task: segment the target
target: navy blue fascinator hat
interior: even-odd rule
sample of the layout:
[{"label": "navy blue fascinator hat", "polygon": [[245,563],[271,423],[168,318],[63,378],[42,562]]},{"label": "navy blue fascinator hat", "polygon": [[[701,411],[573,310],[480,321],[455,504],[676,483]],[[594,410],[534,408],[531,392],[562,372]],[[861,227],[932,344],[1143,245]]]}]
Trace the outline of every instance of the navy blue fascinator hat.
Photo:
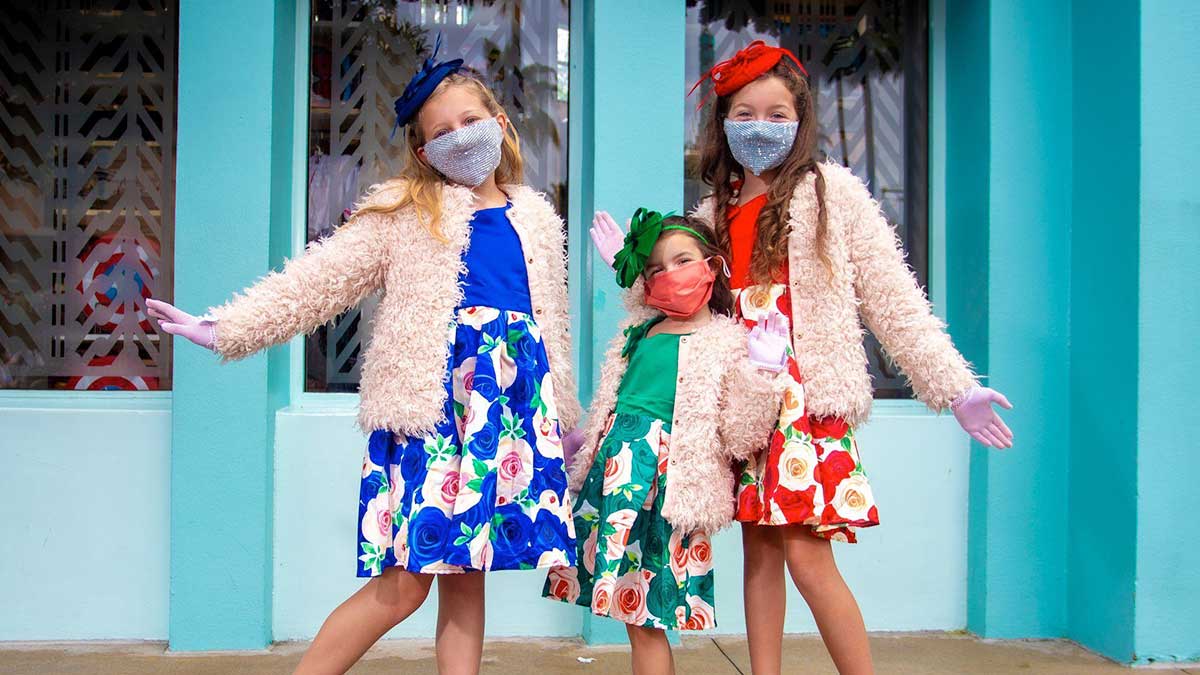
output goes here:
[{"label": "navy blue fascinator hat", "polygon": [[440,49],[442,39],[439,33],[432,55],[425,60],[421,68],[409,82],[401,96],[395,100],[394,107],[397,116],[396,127],[406,126],[416,116],[420,108],[442,81],[449,75],[457,72],[463,64],[463,59],[455,59],[435,64],[435,60]]}]

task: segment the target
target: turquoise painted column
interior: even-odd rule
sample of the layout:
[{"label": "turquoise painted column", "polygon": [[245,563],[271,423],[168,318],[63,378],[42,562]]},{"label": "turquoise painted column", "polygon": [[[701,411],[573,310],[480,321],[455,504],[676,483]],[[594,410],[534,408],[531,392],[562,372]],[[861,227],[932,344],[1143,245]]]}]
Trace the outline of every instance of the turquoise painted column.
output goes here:
[{"label": "turquoise painted column", "polygon": [[[178,305],[198,313],[269,270],[272,262],[272,225],[287,217],[290,174],[286,159],[291,143],[291,105],[279,105],[292,85],[292,38],[295,22],[292,2],[183,0],[180,12],[175,297]],[[176,343],[171,484],[171,584],[169,638],[172,651],[262,648],[271,642],[272,395],[268,385],[268,357],[259,356],[235,365],[219,366],[212,355],[185,343]]]},{"label": "turquoise painted column", "polygon": [[1200,332],[1200,186],[1195,171],[1196,158],[1200,155],[1200,139],[1195,125],[1200,116],[1200,56],[1195,47],[1195,35],[1200,29],[1200,7],[1186,0],[1162,0],[1141,3],[1140,206],[1137,387],[1137,497],[1136,660],[1200,660],[1200,524],[1195,515],[1200,512],[1200,445],[1196,434],[1195,377],[1200,368],[1197,338]]},{"label": "turquoise painted column", "polygon": [[1186,2],[1131,3],[1114,0],[1060,4],[949,0],[947,37],[948,127],[948,308],[953,332],[965,351],[1019,407],[1007,416],[1018,437],[1017,450],[1002,454],[976,449],[972,459],[968,628],[987,637],[1065,636],[1124,663],[1200,659],[1200,543],[1200,524],[1186,515],[1200,510],[1198,444],[1185,421],[1195,416],[1187,394],[1200,361],[1193,344],[1200,325],[1197,279],[1200,273],[1200,185],[1188,170],[1200,147],[1193,123],[1200,114],[1199,59],[1189,42],[1200,25],[1200,10]]},{"label": "turquoise painted column", "polygon": [[[583,2],[583,67],[590,77],[581,111],[591,138],[583,138],[585,168],[580,178],[591,177],[591,192],[579,207],[572,262],[584,269],[578,281],[581,321],[589,324],[579,332],[594,354],[589,365],[594,381],[605,346],[616,333],[617,323],[624,312],[621,297],[610,270],[591,252],[586,233],[593,209],[607,210],[622,223],[641,205],[662,211],[683,210],[684,82],[685,5],[681,2],[647,2],[635,0],[608,0]],[[583,636],[590,644],[625,641],[624,624],[585,613]]]},{"label": "turquoise painted column", "polygon": [[[1120,0],[1073,2],[1069,54],[1073,63],[1073,160],[1070,311],[1069,504],[1067,579],[1068,638],[1119,661],[1130,661],[1134,652],[1135,559],[1137,535],[1138,428],[1133,422],[1138,410],[1138,266],[1139,154],[1139,88],[1140,76],[1138,4]],[[1122,58],[1112,58],[1113,46],[1119,44]]]},{"label": "turquoise painted column", "polygon": [[[988,3],[965,0],[945,0],[946,143],[946,227],[946,285],[944,294],[948,327],[960,351],[983,373],[988,372],[988,308],[990,156],[989,80],[990,46]],[[978,632],[984,623],[989,555],[988,536],[988,458],[985,451],[974,444],[970,469],[970,498],[968,506],[968,625]]]},{"label": "turquoise painted column", "polygon": [[1004,415],[1017,436],[1017,447],[1002,453],[975,447],[972,457],[969,523],[968,629],[988,637],[1061,636],[1065,627],[1065,596],[1068,378],[1067,325],[1069,266],[1071,131],[1070,78],[1070,58],[1051,58],[1069,48],[1070,5],[1021,0],[988,3],[975,0],[953,0],[947,5],[948,113],[947,142],[947,309],[952,332],[965,353],[989,378],[984,382],[1005,392],[1018,408]]}]

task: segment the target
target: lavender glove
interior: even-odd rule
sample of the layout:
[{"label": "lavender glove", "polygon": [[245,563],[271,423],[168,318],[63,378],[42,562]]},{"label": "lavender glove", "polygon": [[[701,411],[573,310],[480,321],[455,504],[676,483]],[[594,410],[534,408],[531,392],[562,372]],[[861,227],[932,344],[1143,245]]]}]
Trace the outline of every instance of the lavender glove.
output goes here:
[{"label": "lavender glove", "polygon": [[959,424],[973,438],[986,446],[994,448],[1013,448],[1013,434],[991,405],[995,403],[1006,409],[1012,409],[1012,404],[1000,393],[990,388],[976,386],[961,394],[950,406]]},{"label": "lavender glove", "polygon": [[788,343],[790,338],[787,319],[780,313],[771,311],[764,320],[758,322],[750,332],[748,344],[751,364],[761,369],[777,373],[782,371],[785,367]]},{"label": "lavender glove", "polygon": [[569,432],[562,437],[562,444],[564,459],[564,469],[569,468],[575,455],[583,444],[585,440],[585,435],[582,426],[579,426]]},{"label": "lavender glove", "polygon": [[604,262],[611,268],[617,252],[621,250],[624,244],[625,233],[606,211],[596,211],[592,226],[589,231],[593,243]]},{"label": "lavender glove", "polygon": [[206,349],[215,350],[215,322],[201,317],[196,317],[181,310],[168,303],[159,300],[151,299],[146,302],[150,316],[156,320],[162,330],[170,334],[180,336]]}]

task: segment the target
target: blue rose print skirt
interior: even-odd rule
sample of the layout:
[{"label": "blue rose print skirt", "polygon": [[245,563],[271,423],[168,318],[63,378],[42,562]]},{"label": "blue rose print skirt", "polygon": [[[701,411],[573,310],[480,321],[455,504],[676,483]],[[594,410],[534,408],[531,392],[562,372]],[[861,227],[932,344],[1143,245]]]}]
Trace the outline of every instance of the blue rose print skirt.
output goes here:
[{"label": "blue rose print skirt", "polygon": [[422,437],[406,437],[380,430],[371,434],[363,466],[359,506],[358,577],[376,576],[393,565],[417,574],[543,568],[576,564],[576,544],[548,358],[537,325],[529,314],[486,307],[460,308],[453,330],[444,419],[433,432]]}]

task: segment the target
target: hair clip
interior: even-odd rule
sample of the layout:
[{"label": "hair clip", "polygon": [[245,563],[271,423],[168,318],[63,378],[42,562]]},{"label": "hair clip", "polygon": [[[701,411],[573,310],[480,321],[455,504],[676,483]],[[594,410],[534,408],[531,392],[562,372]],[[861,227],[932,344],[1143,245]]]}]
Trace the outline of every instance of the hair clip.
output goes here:
[{"label": "hair clip", "polygon": [[394,107],[397,117],[392,133],[393,138],[397,128],[406,125],[414,119],[425,102],[443,80],[448,76],[459,71],[463,63],[463,59],[455,59],[439,63],[434,63],[442,43],[442,36],[440,32],[436,39],[433,53],[423,63],[421,68],[408,83],[401,96],[395,100]]},{"label": "hair clip", "polygon": [[711,95],[724,96],[732,94],[770,70],[785,56],[793,62],[806,77],[808,72],[792,52],[784,48],[768,46],[762,40],[755,40],[728,59],[715,65],[695,83],[688,93],[688,97],[707,80],[713,82],[713,88],[701,100],[697,107],[702,107]]}]

